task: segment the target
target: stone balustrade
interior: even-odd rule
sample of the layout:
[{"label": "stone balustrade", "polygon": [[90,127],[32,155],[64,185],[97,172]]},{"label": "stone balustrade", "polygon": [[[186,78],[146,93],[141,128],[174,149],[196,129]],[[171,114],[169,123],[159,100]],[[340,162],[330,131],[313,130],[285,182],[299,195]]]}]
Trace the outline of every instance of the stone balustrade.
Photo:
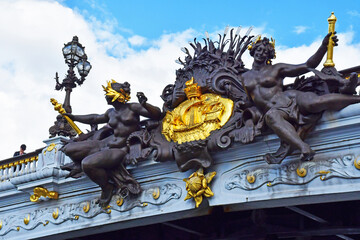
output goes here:
[{"label": "stone balustrade", "polygon": [[[37,151],[24,155],[8,159],[4,161],[0,162],[0,181],[2,182],[10,179],[10,178],[24,175],[35,172],[37,167],[38,155],[40,151]],[[3,162],[7,162],[8,163],[3,163]]]}]

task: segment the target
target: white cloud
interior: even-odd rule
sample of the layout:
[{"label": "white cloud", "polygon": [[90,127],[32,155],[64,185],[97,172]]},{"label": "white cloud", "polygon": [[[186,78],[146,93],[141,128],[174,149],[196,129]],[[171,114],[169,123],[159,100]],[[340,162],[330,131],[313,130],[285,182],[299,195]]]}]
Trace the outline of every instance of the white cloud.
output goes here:
[{"label": "white cloud", "polygon": [[350,10],[352,11],[348,11],[348,14],[355,17],[360,17],[360,13],[359,12],[355,10]]},{"label": "white cloud", "polygon": [[[86,52],[93,67],[87,79],[83,85],[74,89],[71,96],[71,105],[75,114],[102,113],[108,108],[106,104],[101,86],[106,84],[106,80],[114,79],[120,82],[129,81],[132,87],[132,100],[137,102],[136,91],[143,91],[151,103],[161,107],[162,102],[159,96],[164,86],[175,81],[175,70],[181,67],[173,61],[180,56],[184,59],[184,55],[179,49],[184,46],[188,46],[187,42],[200,34],[192,29],[177,33],[165,34],[155,41],[148,41],[149,49],[136,51],[128,44],[135,44],[120,35],[113,32],[115,22],[101,22],[94,18],[86,19],[76,11],[63,6],[59,2],[27,0],[11,1],[2,0],[0,4],[0,37],[0,80],[1,84],[0,93],[0,109],[1,115],[0,134],[0,160],[10,157],[19,147],[23,143],[27,144],[29,151],[45,146],[41,141],[48,138],[48,129],[56,119],[56,113],[48,100],[52,97],[62,102],[65,95],[64,91],[55,91],[54,72],[59,72],[60,79],[64,78],[67,68],[62,57],[61,48],[75,35],[79,36],[79,40],[86,48]],[[353,33],[339,34],[340,42],[334,53],[334,60],[338,69],[342,69],[353,66],[360,62],[360,47],[351,43]],[[296,48],[277,47],[277,62],[300,63],[305,61],[315,52],[321,41],[320,39],[309,46],[303,46]],[[251,58],[246,52],[243,57],[247,67],[251,68]],[[263,28],[255,29],[254,35],[263,32]],[[80,125],[82,130],[88,129],[88,126]],[[244,27],[242,33],[247,32]]]},{"label": "white cloud", "polygon": [[[360,44],[353,44],[354,32],[346,32],[337,34],[339,39],[338,46],[334,48],[333,59],[335,66],[337,70],[341,70],[359,65],[360,61]],[[309,45],[305,45],[297,47],[288,48],[283,46],[278,46],[276,52],[277,58],[272,62],[274,63],[281,62],[294,64],[298,64],[306,62],[316,51],[321,44],[322,40],[322,37],[319,38]],[[323,60],[318,67],[319,71],[323,66],[323,64],[326,59],[326,53]],[[290,79],[286,79],[286,84],[293,80]]]},{"label": "white cloud", "polygon": [[145,44],[146,40],[147,39],[143,37],[138,35],[133,35],[135,36],[130,37],[128,40],[132,46],[141,46]]},{"label": "white cloud", "polygon": [[305,32],[308,28],[307,26],[295,26],[293,32],[297,33],[295,34],[300,34]]},{"label": "white cloud", "polygon": [[[86,52],[93,67],[87,79],[83,85],[74,89],[71,96],[71,103],[74,113],[78,114],[95,113],[104,113],[108,107],[105,101],[101,85],[106,84],[106,80],[114,79],[120,82],[127,81],[131,83],[133,101],[136,101],[136,91],[143,91],[147,96],[150,102],[160,106],[161,100],[159,96],[166,84],[174,82],[175,78],[175,70],[179,67],[174,61],[181,53],[180,49],[194,34],[193,30],[161,36],[159,40],[152,43],[152,47],[145,51],[137,52],[130,48],[126,39],[121,35],[112,33],[113,28],[109,28],[109,24],[101,22],[93,18],[87,21],[79,13],[52,1],[37,1],[33,0],[13,1],[0,1],[0,21],[4,24],[0,24],[0,77],[1,81],[0,98],[1,103],[0,110],[2,117],[0,128],[1,136],[0,144],[1,148],[0,159],[4,159],[12,156],[13,152],[18,150],[20,144],[25,143],[28,147],[28,152],[44,146],[42,140],[49,138],[48,129],[56,119],[56,113],[48,100],[53,97],[62,103],[65,95],[64,91],[55,91],[55,72],[59,72],[60,80],[64,78],[67,69],[61,51],[64,43],[71,41],[73,35],[77,35],[80,41],[86,48]],[[83,130],[90,127],[82,126]]]}]

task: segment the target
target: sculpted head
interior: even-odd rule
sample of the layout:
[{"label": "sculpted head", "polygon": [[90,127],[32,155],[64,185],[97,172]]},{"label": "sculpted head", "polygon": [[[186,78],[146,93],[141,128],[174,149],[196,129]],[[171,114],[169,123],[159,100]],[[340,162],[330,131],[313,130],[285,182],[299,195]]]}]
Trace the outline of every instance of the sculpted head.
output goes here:
[{"label": "sculpted head", "polygon": [[265,37],[263,39],[259,38],[249,47],[251,56],[255,58],[253,59],[260,62],[264,61],[268,64],[271,64],[271,59],[273,59],[276,57],[275,50],[275,40],[269,41],[269,39]]},{"label": "sculpted head", "polygon": [[127,82],[122,83],[118,83],[114,80],[110,81],[107,82],[107,86],[102,86],[104,91],[105,91],[106,99],[108,102],[110,104],[114,102],[126,103],[126,102],[130,100],[130,84]]},{"label": "sculpted head", "polygon": [[160,96],[164,102],[164,106],[165,105],[169,108],[170,108],[172,104],[174,88],[174,84],[168,84],[163,90],[162,95]]}]

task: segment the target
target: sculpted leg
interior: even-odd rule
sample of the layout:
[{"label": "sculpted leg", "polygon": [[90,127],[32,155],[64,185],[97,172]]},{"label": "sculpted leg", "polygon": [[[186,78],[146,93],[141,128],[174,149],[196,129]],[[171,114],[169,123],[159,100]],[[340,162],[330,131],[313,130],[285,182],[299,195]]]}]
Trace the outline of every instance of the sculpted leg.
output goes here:
[{"label": "sculpted leg", "polygon": [[299,149],[301,152],[301,158],[304,162],[312,159],[315,153],[308,144],[307,144],[300,138],[293,125],[290,124],[285,118],[285,113],[281,111],[277,110],[270,110],[265,114],[265,119],[267,126],[271,128],[279,137],[282,140],[286,142],[295,148]]},{"label": "sculpted leg", "polygon": [[90,179],[101,187],[102,191],[100,202],[100,206],[104,208],[108,205],[111,200],[112,195],[114,187],[109,181],[108,171],[118,167],[119,164],[122,164],[122,160],[126,153],[118,149],[107,149],[109,150],[104,150],[86,157],[82,162],[82,168],[85,173]]},{"label": "sculpted leg", "polygon": [[88,140],[86,141],[76,142],[72,142],[68,143],[61,148],[60,151],[64,152],[65,154],[71,158],[72,162],[63,166],[61,166],[61,169],[71,172],[66,176],[66,178],[70,177],[77,178],[81,176],[82,169],[81,168],[81,163],[84,158],[97,152],[100,151],[100,141]]},{"label": "sculpted leg", "polygon": [[61,152],[62,151],[68,156],[76,163],[80,164],[83,159],[87,156],[88,156],[97,152],[100,150],[100,141],[96,140],[88,140],[86,141],[76,142],[72,142],[65,145],[61,148]]},{"label": "sculpted leg", "polygon": [[340,110],[352,104],[360,103],[360,96],[356,95],[335,94],[336,93],[319,96],[313,93],[307,92],[306,93],[302,93],[297,96],[297,102],[301,112],[309,114],[310,113],[317,113],[321,112],[325,110]]}]

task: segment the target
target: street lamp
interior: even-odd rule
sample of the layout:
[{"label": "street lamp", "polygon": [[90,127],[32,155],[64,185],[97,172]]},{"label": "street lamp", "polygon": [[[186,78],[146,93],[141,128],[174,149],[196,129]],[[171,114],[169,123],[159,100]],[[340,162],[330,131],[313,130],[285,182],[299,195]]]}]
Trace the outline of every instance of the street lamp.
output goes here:
[{"label": "street lamp", "polygon": [[[57,71],[55,77],[56,83],[55,90],[62,90],[64,87],[66,93],[64,102],[63,107],[67,113],[72,113],[72,109],[70,103],[70,96],[72,89],[79,85],[83,84],[92,67],[90,63],[87,60],[87,56],[85,53],[85,47],[80,44],[77,36],[74,36],[71,42],[65,43],[62,50],[65,61],[69,68],[66,76],[60,84]],[[56,135],[65,136],[76,136],[76,132],[67,124],[66,120],[58,116],[57,120],[54,125],[49,129],[50,137],[55,137]],[[81,78],[77,77],[74,71],[75,65]]]},{"label": "street lamp", "polygon": [[91,65],[87,60],[87,56],[88,55],[84,54],[83,58],[76,66],[81,77],[81,79],[79,79],[77,83],[80,85],[85,81],[85,77],[88,75],[90,70],[91,70],[92,66]]}]

